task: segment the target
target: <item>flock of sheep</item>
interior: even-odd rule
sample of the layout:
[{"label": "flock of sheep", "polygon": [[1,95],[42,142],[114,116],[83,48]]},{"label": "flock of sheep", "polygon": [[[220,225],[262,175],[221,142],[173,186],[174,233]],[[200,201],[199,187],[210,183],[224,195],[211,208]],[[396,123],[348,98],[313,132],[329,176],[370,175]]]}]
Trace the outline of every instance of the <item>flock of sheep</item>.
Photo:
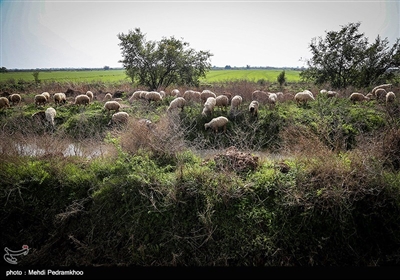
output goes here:
[{"label": "flock of sheep", "polygon": [[[166,111],[170,113],[177,110],[184,110],[185,107],[195,103],[202,104],[202,110],[201,114],[205,117],[211,117],[212,119],[204,125],[205,130],[210,128],[215,132],[221,130],[225,131],[229,120],[224,116],[220,116],[214,117],[214,110],[219,107],[225,110],[230,107],[231,113],[240,110],[244,98],[240,95],[233,95],[227,92],[221,94],[217,94],[207,89],[202,91],[188,90],[182,92],[176,88],[167,93],[164,91],[152,91],[138,90],[132,93],[127,99],[130,104],[139,100],[144,100],[150,103],[160,101],[167,96],[173,97]],[[315,100],[314,94],[309,90],[300,91],[295,94],[278,92],[267,92],[260,90],[254,90],[251,95],[251,100],[247,110],[252,117],[258,117],[259,105],[267,105],[271,110],[279,101],[288,100],[293,100],[299,105],[305,105],[309,102]],[[385,90],[391,88],[391,84],[384,84],[376,87],[367,95],[357,92],[353,92],[348,98],[354,103],[362,101],[375,99],[379,101],[384,101],[388,104],[394,101],[397,96],[391,91]],[[112,93],[107,93],[103,99],[104,104],[103,109],[108,113],[113,112],[109,124],[126,124],[129,118],[129,114],[119,110],[123,107],[121,104],[122,98],[113,98]],[[34,102],[36,106],[44,106],[53,100],[56,107],[67,103],[67,98],[65,93],[60,92],[52,94],[44,92],[34,96]],[[31,116],[43,120],[46,120],[54,129],[54,119],[56,115],[56,111],[52,106],[43,111],[39,111]],[[87,107],[96,97],[92,91],[88,91],[84,94],[78,94],[71,103],[78,106],[82,105]],[[22,99],[20,94],[12,94],[7,97],[0,97],[0,109],[5,108],[19,104]],[[339,97],[338,93],[334,91],[329,91],[322,89],[318,94],[325,94],[328,98]]]}]

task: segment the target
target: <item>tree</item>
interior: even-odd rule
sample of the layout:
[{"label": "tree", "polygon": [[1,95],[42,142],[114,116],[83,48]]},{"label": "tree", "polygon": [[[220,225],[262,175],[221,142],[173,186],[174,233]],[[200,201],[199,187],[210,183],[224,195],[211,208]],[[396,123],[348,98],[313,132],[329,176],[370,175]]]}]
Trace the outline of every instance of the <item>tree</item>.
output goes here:
[{"label": "tree", "polygon": [[360,23],[350,23],[344,26],[338,31],[327,31],[324,39],[321,37],[313,38],[309,46],[312,54],[311,59],[307,61],[308,68],[301,72],[300,76],[305,80],[312,81],[317,84],[330,83],[333,88],[344,88],[351,85],[359,87],[366,87],[377,83],[385,79],[390,78],[386,70],[390,67],[398,66],[400,62],[399,56],[400,50],[400,39],[398,39],[392,48],[388,48],[388,39],[381,40],[378,35],[374,43],[370,45],[364,35],[358,31]]},{"label": "tree", "polygon": [[118,62],[123,63],[127,76],[131,78],[132,82],[136,81],[140,84],[146,86],[151,90],[154,90],[174,84],[181,85],[198,86],[200,77],[205,77],[206,73],[212,67],[209,58],[213,55],[207,51],[196,51],[189,47],[189,43],[177,39],[173,37],[167,38],[163,37],[161,41],[146,41],[145,35],[141,32],[140,28],[131,29],[127,34],[121,33],[117,35],[120,40],[119,46],[121,48],[123,59]]},{"label": "tree", "polygon": [[280,86],[281,88],[282,86],[286,81],[285,72],[285,71],[284,69],[279,75],[278,74],[277,80]]},{"label": "tree", "polygon": [[34,71],[32,74],[34,78],[36,84],[39,84],[40,82],[39,75],[39,71]]}]

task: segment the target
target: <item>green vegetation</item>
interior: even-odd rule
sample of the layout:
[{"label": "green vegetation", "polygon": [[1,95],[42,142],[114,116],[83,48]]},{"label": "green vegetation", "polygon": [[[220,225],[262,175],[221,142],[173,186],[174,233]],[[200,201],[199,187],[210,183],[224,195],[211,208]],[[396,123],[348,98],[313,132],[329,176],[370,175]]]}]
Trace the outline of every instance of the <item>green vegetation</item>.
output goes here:
[{"label": "green vegetation", "polygon": [[[20,248],[23,242],[33,250],[18,259],[20,265],[69,266],[96,265],[183,266],[395,266],[400,264],[400,104],[399,98],[389,106],[375,100],[354,104],[348,100],[349,91],[343,91],[338,98],[328,98],[311,85],[297,83],[282,86],[286,94],[308,87],[316,94],[316,100],[300,107],[290,98],[279,101],[274,108],[263,103],[256,119],[246,112],[254,89],[274,90],[279,88],[277,77],[281,71],[277,71],[269,82],[262,85],[256,80],[250,82],[243,79],[211,84],[216,93],[226,91],[243,96],[244,102],[238,112],[216,108],[215,115],[226,115],[230,121],[226,133],[205,131],[203,125],[211,119],[201,116],[201,104],[193,104],[178,112],[167,114],[166,109],[173,97],[168,96],[158,103],[149,103],[143,100],[128,103],[129,95],[136,89],[123,83],[67,83],[81,92],[91,89],[97,97],[88,107],[73,106],[70,96],[66,105],[38,107],[32,103],[35,92],[48,91],[52,93],[64,88],[57,83],[46,83],[41,71],[39,88],[22,93],[23,103],[0,111],[0,190],[2,242],[10,248]],[[104,92],[122,89],[122,109],[131,115],[127,126],[108,126],[111,116],[102,109]],[[32,120],[31,114],[49,107],[56,107],[55,130]],[[154,124],[150,128],[138,122],[140,118],[150,119]],[[285,71],[285,77],[290,81],[290,71]],[[397,93],[400,88],[396,84],[393,89]],[[243,70],[228,70],[235,74]]]}]

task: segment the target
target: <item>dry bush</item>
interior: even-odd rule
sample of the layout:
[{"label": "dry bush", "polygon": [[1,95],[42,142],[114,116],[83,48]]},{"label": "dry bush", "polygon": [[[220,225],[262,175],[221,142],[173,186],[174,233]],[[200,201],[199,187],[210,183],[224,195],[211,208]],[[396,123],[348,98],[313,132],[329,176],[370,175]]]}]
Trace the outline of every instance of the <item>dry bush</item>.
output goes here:
[{"label": "dry bush", "polygon": [[121,147],[130,153],[135,154],[140,149],[148,150],[158,154],[168,154],[173,155],[177,152],[181,151],[186,147],[184,139],[184,135],[185,131],[181,129],[179,114],[172,113],[161,116],[159,121],[155,123],[147,124],[142,119],[132,118],[129,119],[126,129],[122,131],[118,131],[116,135],[120,138]]}]

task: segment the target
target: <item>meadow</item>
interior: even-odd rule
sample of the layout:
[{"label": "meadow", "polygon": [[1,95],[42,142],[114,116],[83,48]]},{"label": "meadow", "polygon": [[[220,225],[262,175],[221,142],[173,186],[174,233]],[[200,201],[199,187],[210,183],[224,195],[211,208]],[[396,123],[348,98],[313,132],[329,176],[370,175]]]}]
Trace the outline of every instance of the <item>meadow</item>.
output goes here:
[{"label": "meadow", "polygon": [[[67,81],[74,82],[90,82],[97,81],[108,82],[129,81],[129,79],[126,75],[124,70],[83,70],[76,71],[72,70],[68,71],[61,70],[57,71],[39,71],[39,80],[48,82],[52,81],[59,82]],[[246,80],[256,82],[262,80],[270,82],[274,82],[279,74],[283,70],[255,69],[239,70],[212,70],[208,72],[206,78],[201,79],[201,82],[206,83],[222,82],[240,80]],[[5,82],[11,79],[17,81],[34,81],[33,72],[29,71],[25,71],[21,72],[16,72],[0,73],[0,83]],[[285,74],[287,82],[298,82],[300,71],[290,70],[285,70]]]},{"label": "meadow", "polygon": [[[202,104],[191,103],[181,111],[166,113],[172,95],[154,103],[143,100],[127,101],[132,93],[141,88],[126,81],[112,82],[44,81],[39,84],[5,83],[12,93],[21,93],[22,103],[0,110],[0,199],[1,228],[0,239],[9,249],[18,250],[26,243],[30,249],[29,254],[18,257],[18,264],[27,266],[154,267],[322,267],[381,267],[400,266],[400,84],[394,84],[392,88],[398,98],[391,105],[378,100],[353,104],[348,97],[354,88],[341,89],[336,98],[327,98],[316,85],[293,82],[279,87],[274,72],[270,81],[259,81],[259,76],[246,80],[253,71],[244,70],[218,70],[213,82],[195,89],[199,91],[208,88],[219,94],[225,91],[243,96],[243,105],[236,111],[221,107],[215,110],[214,116],[222,115],[230,119],[225,133],[205,130],[204,124],[212,118],[201,115]],[[118,93],[123,110],[131,115],[127,125],[110,125],[111,114],[103,109],[105,92]],[[257,118],[248,113],[248,107],[255,89],[270,91],[281,91],[286,95],[274,106],[261,104]],[[36,106],[33,101],[34,95],[46,91],[52,93],[72,89],[65,105],[56,105],[53,101],[43,106]],[[33,114],[51,106],[57,110],[54,128],[32,118]],[[312,90],[316,99],[306,104],[296,104],[292,94],[305,88]],[[87,106],[73,105],[74,96],[92,90],[96,98]],[[250,74],[221,82],[223,75],[237,75],[241,71]],[[152,126],[142,125],[141,119],[151,120]],[[177,86],[181,93],[189,88]],[[370,89],[356,89],[366,93]],[[164,90],[169,93],[174,86]]]}]

